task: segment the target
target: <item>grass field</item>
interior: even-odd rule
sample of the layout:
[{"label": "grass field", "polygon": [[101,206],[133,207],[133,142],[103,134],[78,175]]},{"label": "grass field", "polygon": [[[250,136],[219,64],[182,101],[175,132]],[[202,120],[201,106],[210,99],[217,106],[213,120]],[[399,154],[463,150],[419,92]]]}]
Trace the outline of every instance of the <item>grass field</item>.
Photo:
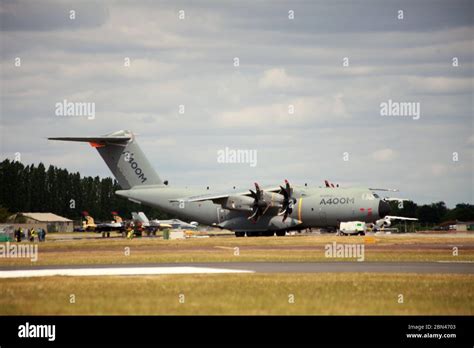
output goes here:
[{"label": "grass field", "polygon": [[[82,314],[166,314],[170,315],[259,314],[285,315],[306,314],[375,315],[379,314],[412,315],[474,315],[474,275],[372,274],[361,274],[343,273],[338,274],[279,274],[195,275],[113,277],[65,277],[6,279],[0,280],[0,315],[25,314],[69,315]],[[75,303],[70,303],[71,295],[75,295]],[[403,303],[398,303],[399,295],[403,295]]]},{"label": "grass field", "polygon": [[[39,244],[39,257],[37,262],[33,262],[29,259],[13,258],[0,258],[0,266],[21,266],[67,264],[110,264],[191,262],[280,261],[354,261],[350,259],[329,259],[325,257],[325,245],[332,243],[365,243],[365,261],[474,261],[474,236],[465,236],[447,235],[443,236],[411,235],[392,235],[369,237],[339,237],[332,235],[316,235],[312,236],[243,238],[221,237],[202,239],[191,239],[175,241],[155,238],[144,238],[129,240],[120,238],[61,241],[51,241]],[[458,256],[453,256],[453,247],[458,247]]]},{"label": "grass field", "polygon": [[[256,274],[128,276],[78,277],[59,277],[0,279],[0,315],[25,314],[172,314],[218,314],[312,314],[316,315],[345,314],[474,315],[474,275],[457,274],[318,273],[301,274]],[[39,260],[33,264],[29,259],[13,258],[0,258],[0,267],[43,265],[127,264],[140,263],[282,261],[353,261],[353,259],[329,259],[325,257],[325,246],[332,243],[364,243],[366,261],[474,261],[474,235],[415,235],[411,234],[364,237],[340,237],[329,235],[247,238],[223,237],[174,241],[155,238],[143,238],[128,240],[120,238],[49,241],[39,244]],[[458,256],[453,255],[453,247],[458,248]],[[403,295],[403,303],[398,303],[399,295]],[[180,295],[184,295],[184,303],[180,303]],[[69,303],[73,294],[76,303]],[[294,303],[289,302],[293,295]]]}]

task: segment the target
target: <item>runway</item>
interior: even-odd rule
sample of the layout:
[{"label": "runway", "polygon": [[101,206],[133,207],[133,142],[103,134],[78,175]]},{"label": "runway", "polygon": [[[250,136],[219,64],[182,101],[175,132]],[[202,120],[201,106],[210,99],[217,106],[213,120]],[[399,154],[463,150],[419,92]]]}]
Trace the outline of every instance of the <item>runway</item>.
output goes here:
[{"label": "runway", "polygon": [[210,274],[233,273],[407,273],[474,274],[474,263],[466,262],[402,262],[398,263],[394,262],[275,262],[216,262],[214,263],[170,263],[111,265],[63,265],[28,267],[0,267],[0,278],[34,277],[47,276],[94,276],[117,275],[149,275],[172,274]]}]

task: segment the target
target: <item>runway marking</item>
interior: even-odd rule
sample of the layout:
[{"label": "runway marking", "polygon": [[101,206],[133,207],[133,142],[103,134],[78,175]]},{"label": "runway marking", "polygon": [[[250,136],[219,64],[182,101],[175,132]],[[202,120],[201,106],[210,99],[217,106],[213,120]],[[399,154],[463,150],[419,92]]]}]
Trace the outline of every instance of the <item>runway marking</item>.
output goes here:
[{"label": "runway marking", "polygon": [[436,261],[439,263],[474,263],[474,261],[464,260],[466,261],[451,261],[445,260]]},{"label": "runway marking", "polygon": [[28,270],[18,270],[0,271],[0,278],[14,278],[37,277],[60,276],[103,276],[142,275],[163,275],[186,274],[211,274],[234,273],[253,273],[255,271],[218,268],[198,267],[138,267],[116,268],[88,268],[66,269],[50,269]]},{"label": "runway marking", "polygon": [[215,246],[215,248],[229,250],[234,250],[235,247],[231,247],[219,246]]}]

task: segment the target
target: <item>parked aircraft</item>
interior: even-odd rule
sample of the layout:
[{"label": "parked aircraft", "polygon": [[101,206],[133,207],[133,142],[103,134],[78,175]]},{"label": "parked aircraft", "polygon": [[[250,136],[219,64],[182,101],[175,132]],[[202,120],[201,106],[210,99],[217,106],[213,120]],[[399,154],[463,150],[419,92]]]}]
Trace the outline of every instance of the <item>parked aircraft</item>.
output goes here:
[{"label": "parked aircraft", "polygon": [[382,219],[380,219],[375,222],[373,226],[374,230],[378,230],[392,226],[391,225],[393,220],[413,221],[418,221],[418,219],[416,218],[403,217],[395,216],[386,216]]},{"label": "parked aircraft", "polygon": [[102,237],[110,237],[110,232],[115,232],[123,234],[125,230],[125,224],[121,217],[116,212],[112,212],[113,221],[109,222],[99,223],[95,223],[94,218],[90,216],[88,212],[84,211],[83,214],[84,218],[83,222],[82,231],[94,232],[98,233],[102,233]]},{"label": "parked aircraft", "polygon": [[119,131],[103,136],[81,137],[60,137],[48,138],[52,140],[86,142],[97,149],[122,188],[115,193],[132,201],[155,207],[188,221],[196,221],[202,224],[233,230],[236,236],[269,236],[273,235],[284,236],[287,231],[318,227],[338,227],[342,221],[360,221],[372,223],[387,216],[391,210],[389,204],[375,193],[375,189],[360,187],[347,188],[333,187],[312,188],[304,186],[292,186],[286,179],[283,186],[262,187],[255,182],[254,188],[246,191],[210,192],[206,189],[198,190],[170,186],[163,182],[144,155],[137,143],[134,134],[129,131]]},{"label": "parked aircraft", "polygon": [[155,219],[150,221],[146,215],[142,212],[132,212],[132,218],[135,223],[139,223],[145,228],[152,229],[156,229],[154,230],[167,228],[174,229],[181,229],[196,230],[198,223],[196,222],[187,223],[178,219],[161,220]]}]

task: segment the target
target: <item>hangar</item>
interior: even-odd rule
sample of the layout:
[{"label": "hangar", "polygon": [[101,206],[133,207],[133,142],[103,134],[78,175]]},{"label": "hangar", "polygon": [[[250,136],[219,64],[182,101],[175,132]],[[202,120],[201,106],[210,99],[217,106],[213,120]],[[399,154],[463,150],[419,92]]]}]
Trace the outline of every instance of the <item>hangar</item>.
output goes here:
[{"label": "hangar", "polygon": [[13,224],[15,228],[19,227],[26,228],[42,228],[48,232],[73,232],[73,220],[68,219],[64,217],[51,213],[46,213],[24,212],[20,212],[10,216],[7,220],[8,223]]}]

